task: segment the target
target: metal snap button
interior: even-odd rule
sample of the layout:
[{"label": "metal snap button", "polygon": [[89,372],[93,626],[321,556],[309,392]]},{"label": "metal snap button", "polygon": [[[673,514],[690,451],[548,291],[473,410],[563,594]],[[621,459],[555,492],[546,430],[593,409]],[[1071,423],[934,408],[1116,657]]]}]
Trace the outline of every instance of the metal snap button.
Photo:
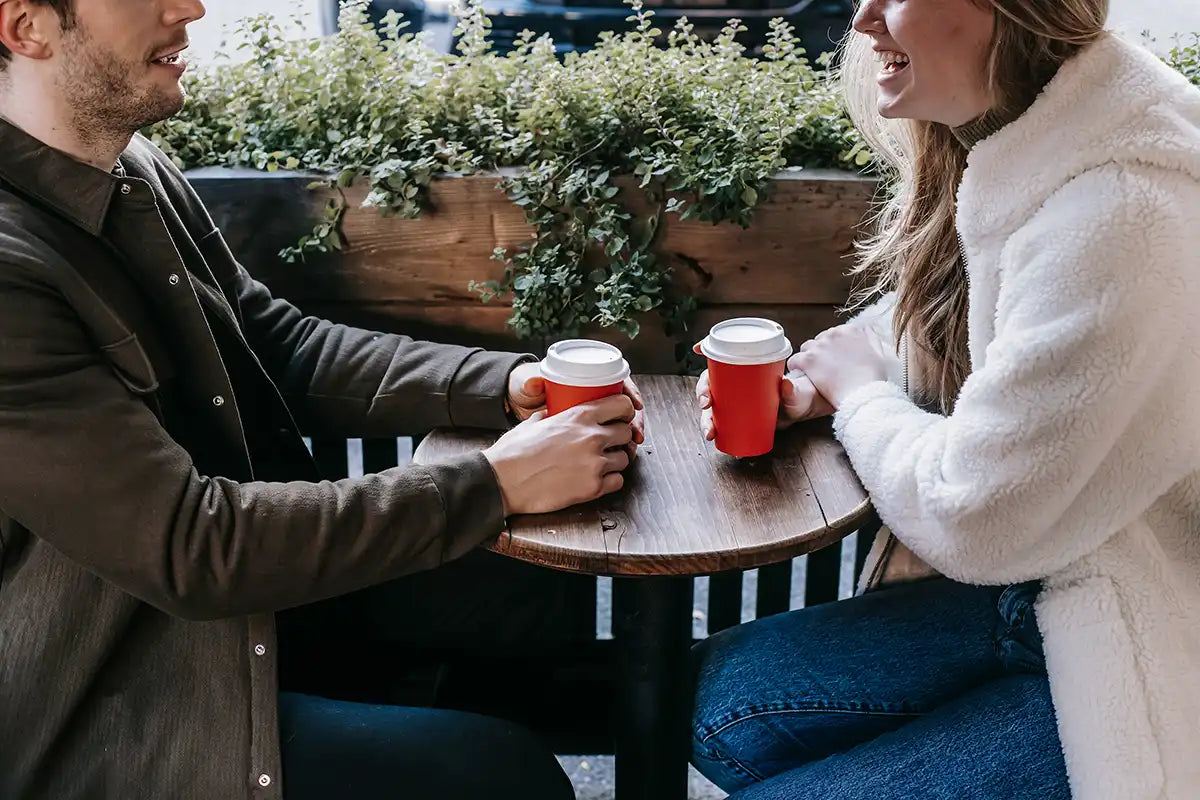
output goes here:
[{"label": "metal snap button", "polygon": [[225,401],[222,396],[218,395],[218,396],[213,397],[212,402],[214,406],[219,407],[224,405]]}]

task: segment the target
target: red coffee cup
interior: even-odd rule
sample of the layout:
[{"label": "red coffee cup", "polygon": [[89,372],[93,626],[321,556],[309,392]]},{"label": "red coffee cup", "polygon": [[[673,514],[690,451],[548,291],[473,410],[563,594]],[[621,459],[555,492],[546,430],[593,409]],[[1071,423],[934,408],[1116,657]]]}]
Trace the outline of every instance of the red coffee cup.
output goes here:
[{"label": "red coffee cup", "polygon": [[546,385],[547,410],[549,415],[557,414],[576,405],[620,393],[625,380],[630,374],[630,369],[620,350],[614,346],[603,342],[584,339],[572,339],[556,343],[550,346],[540,366]]},{"label": "red coffee cup", "polygon": [[709,382],[717,450],[738,457],[751,457],[765,454],[773,448],[780,400],[780,381],[792,350],[782,326],[772,320],[757,318],[735,318],[716,324],[698,347],[708,360]]}]

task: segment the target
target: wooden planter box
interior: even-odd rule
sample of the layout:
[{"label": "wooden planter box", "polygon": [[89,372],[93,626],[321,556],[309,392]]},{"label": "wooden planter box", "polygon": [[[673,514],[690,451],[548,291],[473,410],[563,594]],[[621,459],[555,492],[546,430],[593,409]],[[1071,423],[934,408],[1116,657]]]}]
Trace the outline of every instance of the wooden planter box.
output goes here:
[{"label": "wooden planter box", "polygon": [[[276,254],[311,229],[330,193],[307,190],[311,178],[295,174],[207,168],[188,173],[234,252],[257,278],[307,312],[334,320],[443,340],[495,348],[539,350],[547,343],[518,341],[505,326],[511,309],[501,304],[484,305],[468,287],[470,281],[499,278],[504,267],[490,257],[495,247],[514,248],[532,235],[522,212],[499,190],[495,174],[440,179],[431,187],[431,209],[416,220],[385,219],[374,209],[360,208],[366,187],[350,189],[344,229],[349,247],[338,255],[310,257],[306,263],[284,264]],[[851,244],[872,200],[875,181],[828,169],[781,173],[748,229],[664,216],[658,254],[675,267],[676,281],[701,302],[689,342],[700,339],[714,322],[733,316],[767,316],[782,322],[796,345],[836,322],[836,308],[848,299]],[[623,347],[636,371],[671,372],[677,368],[675,348],[652,313],[633,343],[616,331],[588,331]],[[632,191],[630,205],[636,209],[640,195]]]}]

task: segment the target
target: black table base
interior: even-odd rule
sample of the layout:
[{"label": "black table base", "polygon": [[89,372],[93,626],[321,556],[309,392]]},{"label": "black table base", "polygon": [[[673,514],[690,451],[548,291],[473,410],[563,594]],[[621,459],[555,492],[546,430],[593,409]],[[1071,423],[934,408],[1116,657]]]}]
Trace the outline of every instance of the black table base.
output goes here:
[{"label": "black table base", "polygon": [[614,579],[614,606],[613,629],[618,648],[620,692],[615,747],[617,800],[686,800],[688,791],[688,766],[691,744],[691,715],[692,693],[689,654],[692,638],[693,577],[662,576]]}]

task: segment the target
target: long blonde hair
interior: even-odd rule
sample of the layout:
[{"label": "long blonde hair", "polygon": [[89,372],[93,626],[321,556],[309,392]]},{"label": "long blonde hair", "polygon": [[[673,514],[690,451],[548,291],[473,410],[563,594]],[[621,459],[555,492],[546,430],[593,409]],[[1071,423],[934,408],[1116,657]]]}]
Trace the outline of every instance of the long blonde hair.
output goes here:
[{"label": "long blonde hair", "polygon": [[[906,334],[915,389],[948,414],[970,369],[967,345],[967,282],[961,263],[956,224],[956,197],[969,152],[946,125],[916,120],[886,120],[877,114],[874,75],[877,69],[870,38],[851,31],[843,54],[841,79],[850,114],[868,144],[885,163],[890,173],[887,198],[873,219],[875,233],[858,244],[859,260],[854,271],[867,277],[867,288],[856,295],[861,301],[895,289],[898,293],[894,325],[897,342]],[[995,30],[986,62],[993,112],[998,119],[1010,119],[1021,113],[1065,61],[1103,34],[1110,0],[964,0],[993,8]]]}]

